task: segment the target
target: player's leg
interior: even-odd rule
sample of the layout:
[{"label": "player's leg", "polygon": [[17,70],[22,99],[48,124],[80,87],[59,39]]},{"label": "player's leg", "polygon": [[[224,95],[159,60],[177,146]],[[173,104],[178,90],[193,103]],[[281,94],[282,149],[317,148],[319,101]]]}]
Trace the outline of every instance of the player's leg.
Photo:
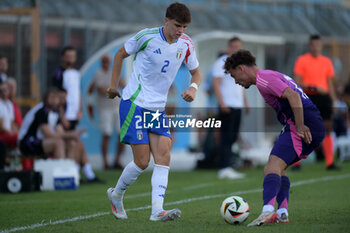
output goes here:
[{"label": "player's leg", "polygon": [[177,209],[166,211],[163,208],[164,199],[168,181],[170,159],[171,139],[167,136],[149,133],[149,137],[151,150],[155,162],[152,176],[151,180],[152,186],[152,212],[150,220],[155,221],[160,221],[173,220],[181,216],[181,211]]},{"label": "player's leg", "polygon": [[282,223],[287,223],[289,222],[288,215],[288,205],[289,197],[290,181],[285,170],[283,170],[282,173],[281,180],[281,184],[280,189],[277,196],[278,209],[276,212],[279,216],[279,222]]},{"label": "player's leg", "polygon": [[120,177],[119,178],[115,188],[109,188],[107,191],[107,195],[111,202],[112,212],[115,217],[119,219],[128,219],[124,209],[123,203],[123,199],[125,192],[129,186],[133,184],[141,173],[147,168],[150,158],[150,149],[149,145],[145,144],[137,144],[135,145],[131,145],[133,153],[133,158],[134,160],[129,163],[124,169]]},{"label": "player's leg", "polygon": [[143,123],[139,121],[142,119],[143,113],[142,109],[131,101],[122,99],[120,105],[120,120],[121,130],[120,139],[122,143],[127,143],[131,145],[133,153],[133,161],[128,164],[124,169],[120,177],[119,178],[115,188],[110,188],[106,191],[111,204],[112,212],[116,218],[126,219],[127,217],[123,205],[123,197],[126,190],[130,185],[134,183],[140,174],[147,168],[150,158],[150,151],[149,140],[147,130],[142,128]]},{"label": "player's leg", "polygon": [[281,183],[281,179],[282,171],[286,169],[287,165],[283,160],[275,155],[271,154],[268,162],[264,169],[263,195],[263,201],[264,203],[263,207],[262,212],[258,218],[251,222],[248,226],[259,226],[264,225],[269,223],[273,223],[277,222],[279,218],[278,215],[274,212],[274,208],[277,195],[280,189]]}]

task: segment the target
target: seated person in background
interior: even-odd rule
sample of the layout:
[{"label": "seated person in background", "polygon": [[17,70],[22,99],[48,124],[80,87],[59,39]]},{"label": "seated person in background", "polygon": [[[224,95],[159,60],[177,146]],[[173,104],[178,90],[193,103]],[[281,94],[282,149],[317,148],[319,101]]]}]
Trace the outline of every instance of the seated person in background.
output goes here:
[{"label": "seated person in background", "polygon": [[4,142],[6,146],[12,148],[17,146],[18,127],[14,124],[14,111],[13,104],[9,99],[9,89],[8,84],[7,82],[3,82],[1,83],[0,84],[0,141]]},{"label": "seated person in background", "polygon": [[100,181],[95,175],[90,165],[82,143],[79,138],[82,132],[77,130],[67,131],[64,130],[59,119],[58,108],[60,104],[59,92],[57,89],[51,88],[45,93],[43,101],[30,110],[26,115],[21,126],[18,138],[20,151],[25,155],[41,155],[45,156],[52,155],[56,158],[70,158],[76,161],[78,169],[82,166],[83,170],[88,182],[93,182]]}]

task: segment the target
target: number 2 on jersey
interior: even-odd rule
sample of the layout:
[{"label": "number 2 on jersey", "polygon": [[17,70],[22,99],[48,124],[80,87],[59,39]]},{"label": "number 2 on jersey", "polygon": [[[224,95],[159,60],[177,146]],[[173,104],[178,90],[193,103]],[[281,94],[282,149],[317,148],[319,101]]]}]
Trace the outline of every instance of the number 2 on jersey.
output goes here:
[{"label": "number 2 on jersey", "polygon": [[164,63],[165,61],[165,65],[162,67],[161,72],[166,73],[166,72],[165,68],[168,67],[170,62],[168,61],[170,60],[165,60]]}]

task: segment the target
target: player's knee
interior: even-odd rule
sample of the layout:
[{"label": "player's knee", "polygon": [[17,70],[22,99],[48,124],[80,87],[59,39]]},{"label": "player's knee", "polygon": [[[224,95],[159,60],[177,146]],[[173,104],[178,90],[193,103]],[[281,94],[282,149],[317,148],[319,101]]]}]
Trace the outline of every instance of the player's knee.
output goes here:
[{"label": "player's knee", "polygon": [[150,158],[145,158],[138,160],[134,160],[134,162],[139,168],[143,170],[147,168],[149,164]]},{"label": "player's knee", "polygon": [[274,164],[270,162],[266,164],[264,168],[264,176],[265,176],[272,173],[277,174],[281,176],[282,174],[283,168],[282,168],[276,164]]}]

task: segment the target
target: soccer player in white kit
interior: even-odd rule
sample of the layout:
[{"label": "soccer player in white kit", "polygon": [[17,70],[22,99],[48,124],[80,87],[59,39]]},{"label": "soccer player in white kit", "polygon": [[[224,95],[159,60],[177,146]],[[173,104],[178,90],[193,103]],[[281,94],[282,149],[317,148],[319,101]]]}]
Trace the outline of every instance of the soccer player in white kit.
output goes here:
[{"label": "soccer player in white kit", "polygon": [[[109,98],[121,97],[118,91],[123,59],[134,53],[133,71],[127,85],[124,89],[120,105],[121,136],[121,142],[131,145],[133,153],[133,161],[126,166],[119,179],[115,188],[108,188],[107,194],[110,201],[113,215],[118,219],[128,219],[123,206],[123,197],[126,190],[148,166],[151,151],[155,162],[151,180],[152,186],[152,211],[150,221],[162,221],[173,220],[181,216],[180,209],[163,210],[164,197],[167,186],[170,160],[171,136],[168,126],[163,125],[164,112],[168,91],[180,67],[184,63],[192,75],[191,84],[181,95],[184,100],[188,102],[193,101],[202,79],[192,40],[184,33],[191,20],[191,14],[186,5],[179,3],[172,3],[167,9],[165,19],[165,26],[157,28],[144,29],[131,38],[119,49],[114,58],[111,84],[107,91]],[[157,119],[160,127],[144,127],[147,120],[143,118],[147,113],[151,113],[152,121]]]}]

